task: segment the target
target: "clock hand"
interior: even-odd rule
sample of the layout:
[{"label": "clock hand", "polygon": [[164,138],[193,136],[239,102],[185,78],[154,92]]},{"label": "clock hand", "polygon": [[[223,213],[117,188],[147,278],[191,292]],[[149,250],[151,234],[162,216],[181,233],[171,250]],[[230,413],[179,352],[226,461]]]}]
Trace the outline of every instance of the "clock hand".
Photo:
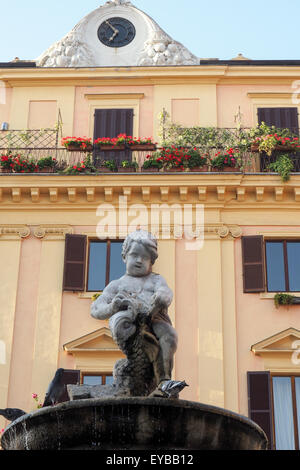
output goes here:
[{"label": "clock hand", "polygon": [[116,30],[109,40],[110,42],[114,40],[113,39],[115,38],[115,35],[116,37],[119,32],[120,31]]},{"label": "clock hand", "polygon": [[105,21],[107,25],[108,24],[112,30],[116,33],[119,33],[119,31],[110,24],[109,21],[105,20],[107,21]]}]

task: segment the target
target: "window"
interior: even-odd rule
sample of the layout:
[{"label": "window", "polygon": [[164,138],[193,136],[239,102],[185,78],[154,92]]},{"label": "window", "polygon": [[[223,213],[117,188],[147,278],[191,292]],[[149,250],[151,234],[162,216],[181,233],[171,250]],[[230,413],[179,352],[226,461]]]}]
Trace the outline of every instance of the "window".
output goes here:
[{"label": "window", "polygon": [[287,241],[289,240],[275,241],[265,241],[266,259],[267,283],[267,290],[270,292],[300,292],[300,241]]},{"label": "window", "polygon": [[113,280],[119,278],[125,274],[125,265],[122,259],[122,247],[123,241],[113,241],[110,240],[106,241],[90,241],[89,246],[88,278],[86,291],[103,291],[106,285]]},{"label": "window", "polygon": [[87,385],[105,385],[112,384],[113,382],[113,375],[108,373],[104,373],[94,374],[83,373],[82,376],[82,384]]},{"label": "window", "polygon": [[298,107],[288,107],[280,108],[273,107],[271,108],[258,108],[258,122],[260,125],[263,121],[269,126],[274,126],[278,128],[287,129],[291,130],[292,132],[299,133],[298,112]]},{"label": "window", "polygon": [[296,376],[272,376],[273,402],[274,431],[275,443],[276,450],[299,450],[300,446],[299,439],[300,409],[300,377]]},{"label": "window", "polygon": [[243,269],[244,293],[266,292],[264,291],[274,292],[300,292],[300,239],[294,240],[290,239],[282,240],[278,239],[268,240],[264,240],[264,236],[246,236],[242,238],[242,255]]},{"label": "window", "polygon": [[119,278],[125,274],[126,266],[121,257],[123,240],[108,240],[104,241],[92,239],[88,239],[87,235],[75,235],[67,234],[65,242],[65,254],[63,284],[63,291],[81,292],[85,291],[90,292],[97,292],[102,291],[110,281]]}]

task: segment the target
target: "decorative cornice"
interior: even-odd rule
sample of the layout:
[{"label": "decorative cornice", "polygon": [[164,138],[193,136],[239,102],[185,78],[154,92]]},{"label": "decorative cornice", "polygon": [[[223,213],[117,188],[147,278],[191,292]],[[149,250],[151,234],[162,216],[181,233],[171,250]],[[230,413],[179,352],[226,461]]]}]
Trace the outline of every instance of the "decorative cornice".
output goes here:
[{"label": "decorative cornice", "polygon": [[120,100],[124,99],[127,100],[142,99],[146,96],[145,95],[144,93],[119,93],[111,94],[106,93],[102,94],[86,94],[84,95],[85,99],[90,100]]},{"label": "decorative cornice", "polygon": [[35,228],[33,233],[36,238],[43,239],[53,240],[64,239],[66,234],[73,234],[73,229],[71,226],[67,225],[41,225]]},{"label": "decorative cornice", "polygon": [[23,239],[27,238],[30,234],[30,228],[26,225],[1,225],[0,228],[0,240],[4,238],[13,239]]},{"label": "decorative cornice", "polygon": [[48,209],[56,210],[59,205],[59,210],[66,210],[71,206],[76,209],[96,206],[105,202],[117,205],[120,196],[127,196],[128,203],[139,203],[144,201],[147,205],[167,203],[197,204],[202,203],[205,207],[232,208],[236,210],[242,210],[246,208],[265,209],[299,208],[300,196],[300,174],[292,174],[288,182],[282,183],[280,176],[273,174],[212,174],[159,173],[155,176],[144,173],[137,173],[133,175],[117,173],[98,175],[63,176],[49,175],[38,180],[35,175],[0,175],[0,210],[18,210],[24,208],[38,211]]}]

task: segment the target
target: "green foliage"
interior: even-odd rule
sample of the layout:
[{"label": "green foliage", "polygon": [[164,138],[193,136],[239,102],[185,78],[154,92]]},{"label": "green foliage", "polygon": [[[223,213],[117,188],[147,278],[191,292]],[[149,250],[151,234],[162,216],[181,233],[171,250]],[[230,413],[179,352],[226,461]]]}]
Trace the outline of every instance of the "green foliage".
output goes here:
[{"label": "green foliage", "polygon": [[121,162],[121,167],[124,168],[133,168],[137,169],[138,167],[138,163],[135,161],[131,161],[125,160]]},{"label": "green foliage", "polygon": [[38,160],[37,163],[38,167],[41,169],[47,167],[53,168],[57,166],[57,161],[56,159],[49,156],[50,157],[45,157]]},{"label": "green foliage", "polygon": [[276,308],[279,308],[280,305],[287,306],[287,305],[291,305],[293,304],[294,296],[287,294],[281,293],[279,293],[274,296],[274,301]]},{"label": "green foliage", "polygon": [[293,169],[294,165],[293,162],[288,154],[284,154],[279,156],[275,162],[270,164],[268,168],[273,171],[279,173],[284,183],[290,179],[290,174]]},{"label": "green foliage", "polygon": [[[164,166],[163,165],[162,161],[158,161],[156,157],[153,155],[148,155],[145,160],[142,167],[144,169],[156,168],[160,169]],[[157,151],[156,154],[158,153]]]},{"label": "green foliage", "polygon": [[113,160],[103,160],[100,165],[100,166],[108,168],[110,171],[115,172],[117,171],[117,166],[115,161]]}]

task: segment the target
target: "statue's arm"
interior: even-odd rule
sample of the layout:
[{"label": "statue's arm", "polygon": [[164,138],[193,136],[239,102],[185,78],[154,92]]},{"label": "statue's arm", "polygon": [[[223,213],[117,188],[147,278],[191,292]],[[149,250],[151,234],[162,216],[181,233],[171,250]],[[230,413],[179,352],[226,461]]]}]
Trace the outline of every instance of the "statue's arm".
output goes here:
[{"label": "statue's arm", "polygon": [[155,285],[156,283],[156,288],[155,297],[161,301],[168,307],[171,305],[173,298],[173,293],[172,291],[167,284],[166,280],[161,276],[157,274]]},{"label": "statue's arm", "polygon": [[91,308],[91,316],[97,319],[104,320],[109,318],[115,313],[113,309],[113,300],[118,292],[118,281],[112,281],[104,290],[102,294],[92,303]]}]

